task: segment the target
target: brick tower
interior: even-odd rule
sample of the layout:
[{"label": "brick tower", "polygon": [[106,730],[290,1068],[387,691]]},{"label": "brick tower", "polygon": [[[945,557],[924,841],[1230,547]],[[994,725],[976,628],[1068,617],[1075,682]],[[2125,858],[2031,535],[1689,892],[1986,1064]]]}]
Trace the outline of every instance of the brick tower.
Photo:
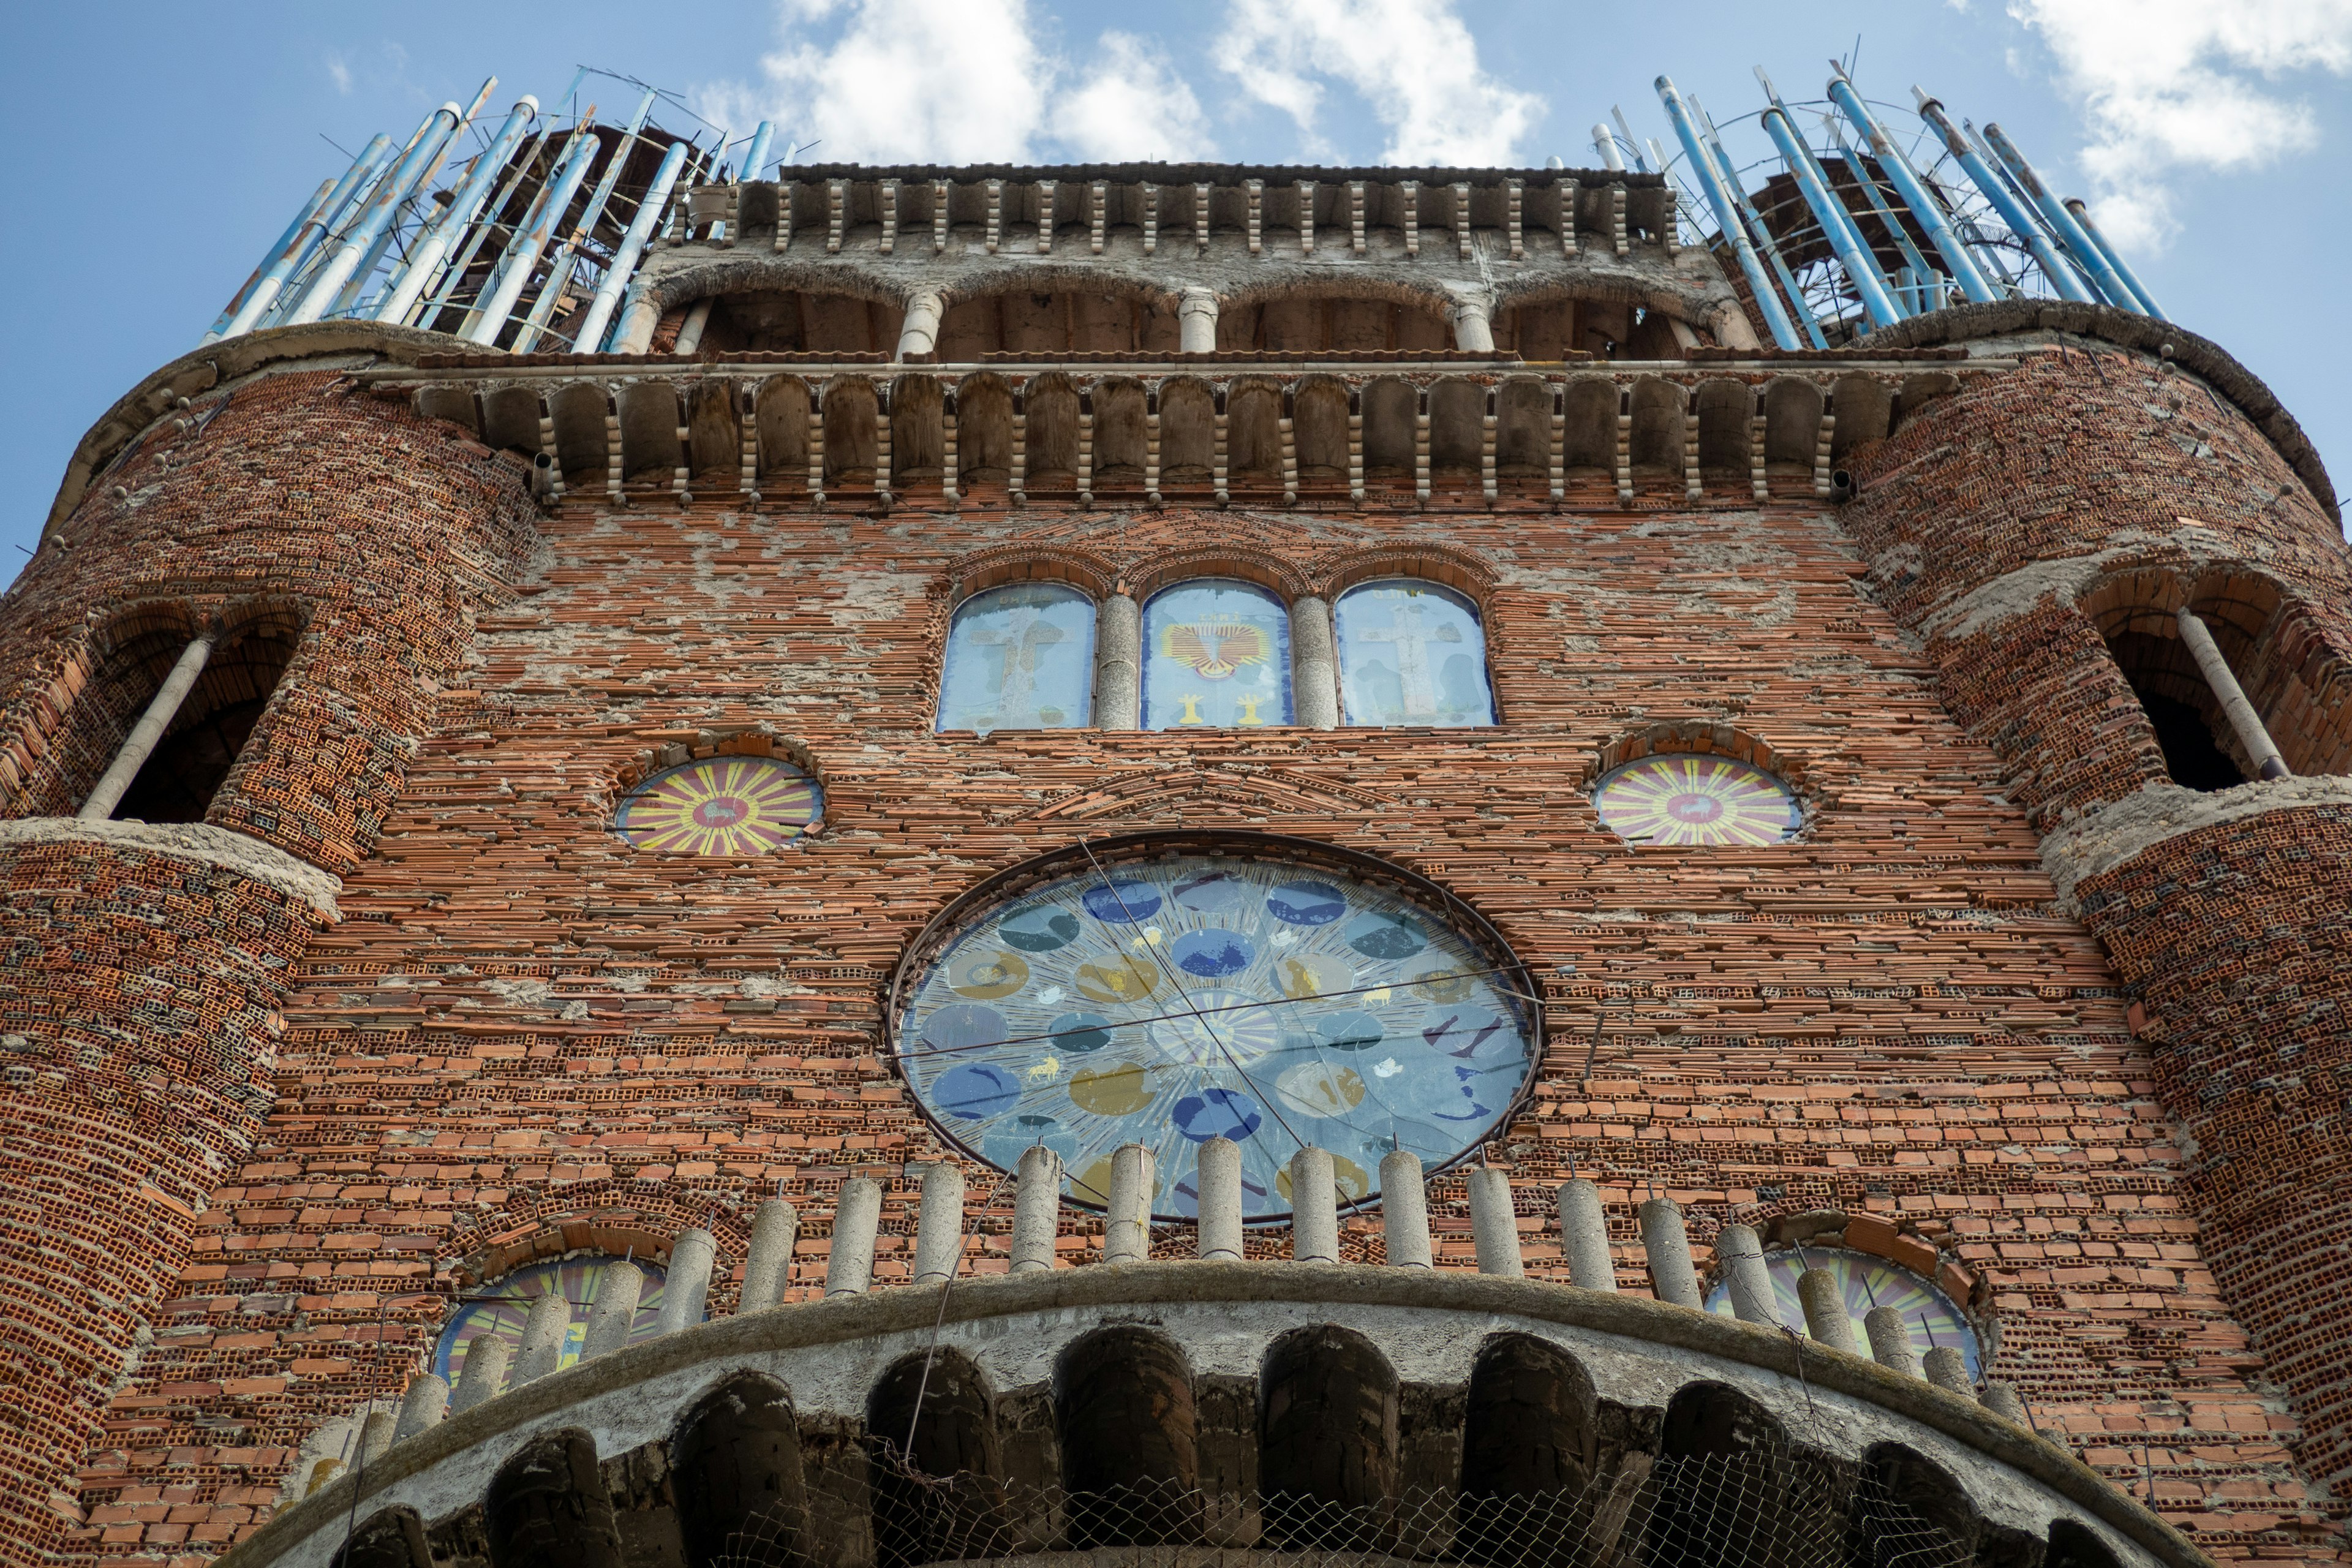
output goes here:
[{"label": "brick tower", "polygon": [[2125,265],[2010,147],[1921,110],[1952,164],[1784,144],[1780,173],[1748,179],[1662,81],[1685,159],[1576,170],[807,167],[626,121],[448,106],[321,186],[203,342],[126,395],[76,450],[37,555],[0,603],[0,1233],[8,1268],[0,1510],[7,1562],[535,1565],[1101,1562],[1109,1548],[1297,1562],[2195,1563],[2218,1557],[2338,1561],[2352,1463],[2345,1096],[2352,1093],[2352,574],[2331,484],[2291,416],[2220,348],[2163,320]]}]

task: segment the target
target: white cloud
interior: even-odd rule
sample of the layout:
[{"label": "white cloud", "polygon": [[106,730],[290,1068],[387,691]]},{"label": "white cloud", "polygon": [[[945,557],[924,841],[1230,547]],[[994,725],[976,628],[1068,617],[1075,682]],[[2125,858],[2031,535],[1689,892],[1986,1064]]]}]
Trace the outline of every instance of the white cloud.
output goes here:
[{"label": "white cloud", "polygon": [[328,72],[340,95],[349,96],[352,86],[352,77],[350,68],[340,56],[330,56],[326,63]]},{"label": "white cloud", "polygon": [[2092,140],[2081,154],[2101,226],[2124,248],[2161,247],[2174,228],[2167,177],[2179,170],[2243,171],[2318,145],[2318,126],[2308,105],[2285,92],[2281,77],[2316,69],[2341,76],[2352,70],[2352,0],[2011,0],[2009,14],[2041,34],[2058,65],[2064,86],[2080,96]]},{"label": "white cloud", "polygon": [[1545,108],[1541,98],[1509,88],[1480,67],[1475,41],[1448,0],[1232,0],[1215,50],[1216,62],[1250,96],[1287,114],[1297,123],[1311,158],[1336,155],[1317,124],[1328,82],[1337,82],[1357,93],[1389,132],[1380,161],[1390,163],[1469,166],[1509,164],[1520,161],[1518,148]]},{"label": "white cloud", "polygon": [[1102,34],[1095,58],[1057,92],[1054,133],[1067,154],[1082,161],[1121,162],[1136,160],[1185,161],[1208,157],[1213,150],[1206,117],[1193,91],[1155,43],[1115,29]]},{"label": "white cloud", "polygon": [[1032,160],[1057,67],[1033,33],[1026,0],[782,0],[779,29],[793,41],[837,14],[847,14],[838,34],[828,45],[797,40],[761,58],[760,85],[728,84],[703,93],[700,113],[744,131],[762,117],[777,122],[779,142],[821,142],[815,156],[825,162],[912,163],[1020,162]]}]

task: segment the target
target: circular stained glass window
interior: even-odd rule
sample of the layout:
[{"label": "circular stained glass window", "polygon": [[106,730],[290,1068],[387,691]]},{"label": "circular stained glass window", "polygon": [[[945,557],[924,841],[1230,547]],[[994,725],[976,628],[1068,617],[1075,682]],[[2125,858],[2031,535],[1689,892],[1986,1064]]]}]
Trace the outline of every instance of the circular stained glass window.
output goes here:
[{"label": "circular stained glass window", "polygon": [[691,762],[654,773],[625,797],[615,819],[616,831],[640,848],[664,853],[735,858],[764,854],[813,829],[822,814],[822,791],[816,781],[788,763],[767,757],[723,755]]},{"label": "circular stained glass window", "polygon": [[[1807,1267],[1828,1270],[1838,1276],[1854,1333],[1856,1352],[1866,1357],[1874,1354],[1864,1329],[1864,1316],[1875,1307],[1894,1307],[1903,1314],[1916,1358],[1938,1346],[1960,1350],[1971,1378],[1981,1377],[1980,1345],[1973,1327],[1940,1289],[1911,1270],[1874,1255],[1842,1249],[1808,1247],[1775,1249],[1765,1254],[1780,1321],[1801,1334],[1808,1330],[1796,1281]],[[1708,1311],[1733,1316],[1727,1284],[1719,1279],[1706,1298]]]},{"label": "circular stained glass window", "polygon": [[1152,835],[1051,857],[961,900],[919,940],[898,973],[893,1012],[897,1057],[919,1104],[952,1143],[1003,1170],[1040,1143],[1061,1155],[1075,1202],[1102,1204],[1113,1150],[1138,1142],[1154,1151],[1154,1212],[1164,1218],[1196,1215],[1197,1146],[1219,1135],[1241,1145],[1245,1215],[1268,1221],[1289,1212],[1287,1161],[1304,1144],[1331,1152],[1345,1196],[1376,1196],[1380,1160],[1403,1147],[1433,1169],[1457,1159],[1492,1133],[1519,1100],[1538,1059],[1540,1030],[1528,978],[1494,931],[1431,885],[1367,858],[1280,837],[1210,848],[1185,836]]},{"label": "circular stained glass window", "polygon": [[1601,778],[1595,801],[1604,824],[1631,842],[1676,846],[1769,845],[1791,837],[1802,825],[1802,806],[1794,794],[1775,776],[1748,763],[1722,756],[1676,753],[1645,757],[1613,769]]},{"label": "circular stained glass window", "polygon": [[[559,1370],[578,1361],[591,1307],[607,1270],[622,1260],[598,1256],[582,1256],[522,1267],[462,1297],[437,1341],[433,1371],[455,1386],[462,1380],[463,1363],[471,1345],[485,1334],[505,1340],[510,1355],[519,1348],[521,1331],[534,1304],[551,1290],[560,1290],[571,1305],[571,1324],[559,1359]],[[637,1263],[645,1280],[629,1339],[632,1343],[656,1336],[665,1271],[657,1266]]]}]

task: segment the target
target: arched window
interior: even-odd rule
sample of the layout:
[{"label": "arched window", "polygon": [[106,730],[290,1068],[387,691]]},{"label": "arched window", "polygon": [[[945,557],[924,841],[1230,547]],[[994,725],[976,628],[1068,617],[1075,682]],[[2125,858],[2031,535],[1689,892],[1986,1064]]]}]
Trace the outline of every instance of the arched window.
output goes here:
[{"label": "arched window", "polygon": [[[558,1370],[572,1365],[580,1356],[589,1315],[608,1270],[624,1260],[600,1255],[583,1255],[520,1267],[462,1297],[436,1341],[433,1372],[456,1386],[462,1384],[465,1360],[474,1343],[485,1336],[505,1340],[510,1353],[519,1347],[522,1330],[536,1301],[551,1290],[561,1291],[571,1307],[571,1325],[558,1360]],[[656,1265],[635,1262],[644,1280],[631,1331],[631,1342],[655,1336],[663,1296],[664,1270]]]},{"label": "arched window", "polygon": [[[1874,1352],[1864,1324],[1866,1315],[1876,1307],[1894,1307],[1902,1314],[1915,1357],[1939,1347],[1960,1350],[1971,1379],[1982,1376],[1981,1349],[1976,1330],[1958,1306],[1935,1284],[1898,1264],[1873,1254],[1830,1247],[1770,1248],[1764,1256],[1772,1288],[1775,1309],[1781,1322],[1801,1334],[1808,1326],[1796,1282],[1808,1268],[1825,1270],[1839,1279],[1854,1337],[1854,1352],[1867,1357]],[[1721,1316],[1734,1315],[1727,1281],[1717,1279],[1706,1300],[1707,1310]]]},{"label": "arched window", "polygon": [[1363,584],[1342,594],[1335,607],[1344,721],[1350,726],[1491,726],[1497,721],[1487,676],[1483,633],[1475,606],[1464,596],[1425,581],[1397,579]]},{"label": "arched window", "polygon": [[1202,579],[1178,584],[1156,595],[1144,608],[1143,729],[1288,725],[1293,722],[1288,616],[1284,604],[1267,590],[1242,581]]},{"label": "arched window", "polygon": [[949,634],[937,726],[940,731],[1086,727],[1091,721],[1096,612],[1092,599],[1074,588],[1055,583],[1029,582],[1004,585],[971,596],[956,609]]}]

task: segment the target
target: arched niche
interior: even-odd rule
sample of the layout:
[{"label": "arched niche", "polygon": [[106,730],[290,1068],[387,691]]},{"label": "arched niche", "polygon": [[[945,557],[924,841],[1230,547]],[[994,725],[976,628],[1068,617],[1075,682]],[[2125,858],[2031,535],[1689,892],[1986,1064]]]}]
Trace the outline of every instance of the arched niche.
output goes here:
[{"label": "arched niche", "polygon": [[894,300],[843,293],[794,289],[767,289],[732,292],[714,297],[697,353],[781,353],[894,354],[903,321],[903,308]]},{"label": "arched niche", "polygon": [[1176,352],[1180,339],[1173,303],[1154,292],[1086,289],[1019,288],[950,299],[941,319],[936,355],[943,363],[968,363],[995,353],[1052,358],[1085,353]]},{"label": "arched niche", "polygon": [[1528,1334],[1507,1333],[1491,1337],[1480,1349],[1466,1392],[1461,1468],[1458,1546],[1465,1559],[1497,1565],[1523,1562],[1529,1524],[1540,1520],[1554,1533],[1573,1539],[1584,1516],[1583,1495],[1592,1480],[1598,1450],[1595,1389],[1580,1363],[1562,1348]]},{"label": "arched niche", "polygon": [[1484,421],[1487,394],[1486,385],[1465,377],[1446,377],[1436,380],[1429,388],[1430,425],[1430,461],[1433,476],[1441,476],[1458,483],[1475,483],[1483,468]]},{"label": "arched niche", "polygon": [[1596,376],[1571,379],[1567,386],[1563,448],[1564,468],[1572,478],[1605,478],[1614,475],[1620,393],[1614,382]]},{"label": "arched niche", "polygon": [[539,395],[530,386],[510,386],[489,389],[481,394],[482,439],[486,445],[529,458],[540,450]]},{"label": "arched niche", "polygon": [[1684,468],[1685,422],[1685,395],[1681,386],[1656,377],[1643,377],[1635,383],[1632,392],[1631,464],[1636,475],[1680,477]]},{"label": "arched niche", "polygon": [[1299,383],[1295,394],[1294,438],[1298,478],[1303,489],[1346,484],[1349,473],[1349,390],[1336,376],[1307,376]]},{"label": "arched niche", "polygon": [[1662,1428],[1645,1561],[1654,1568],[1777,1568],[1794,1550],[1844,1537],[1849,1499],[1817,1457],[1791,1447],[1785,1428],[1756,1400],[1722,1384],[1696,1383],[1680,1388],[1669,1402]]},{"label": "arched niche", "polygon": [[761,477],[777,476],[797,482],[804,480],[808,470],[808,439],[813,400],[807,382],[796,375],[779,375],[761,383],[756,395],[755,417],[759,439]]},{"label": "arched niche", "polygon": [[1141,1327],[1122,1325],[1095,1331],[1071,1342],[1055,1363],[1054,1395],[1065,1486],[1070,1496],[1072,1545],[1083,1549],[1116,1545],[1183,1544],[1199,1540],[1201,1526],[1199,1417],[1191,1370],[1181,1349],[1165,1336]]},{"label": "arched niche", "polygon": [[1701,384],[1695,401],[1698,430],[1698,457],[1701,474],[1710,480],[1727,482],[1748,479],[1751,468],[1751,395],[1745,384],[1726,380],[1715,380]]},{"label": "arched niche", "polygon": [[1496,472],[1498,479],[1524,487],[1548,485],[1551,458],[1551,419],[1554,394],[1551,384],[1536,376],[1520,375],[1507,379],[1497,390]]},{"label": "arched niche", "polygon": [[1413,298],[1286,291],[1278,295],[1225,301],[1218,319],[1218,347],[1222,350],[1316,353],[1444,352],[1454,348],[1454,334],[1447,315],[1433,300]]},{"label": "arched niche", "polygon": [[1852,451],[1867,443],[1883,439],[1889,434],[1892,421],[1893,391],[1882,382],[1871,376],[1855,374],[1841,377],[1832,386],[1832,405],[1835,414],[1832,447],[1832,462],[1844,464]]},{"label": "arched niche", "polygon": [[1418,388],[1402,378],[1385,377],[1370,382],[1362,392],[1364,466],[1367,479],[1407,486],[1413,482],[1416,468]]},{"label": "arched niche", "polygon": [[1141,488],[1148,452],[1147,395],[1141,382],[1127,377],[1112,377],[1101,381],[1093,388],[1092,468],[1091,484],[1096,490],[1133,490]]},{"label": "arched niche", "polygon": [[1769,383],[1765,393],[1767,474],[1775,477],[1811,477],[1814,468],[1824,400],[1821,387],[1811,382],[1793,377],[1780,377]]},{"label": "arched niche", "polygon": [[1227,469],[1229,483],[1262,487],[1278,485],[1282,479],[1281,393],[1279,384],[1266,377],[1237,377],[1228,390]]},{"label": "arched niche", "polygon": [[739,472],[741,457],[740,422],[736,405],[734,383],[725,378],[714,377],[689,384],[686,390],[688,468],[695,477],[715,472],[731,475]]},{"label": "arched niche", "polygon": [[877,1568],[899,1568],[992,1554],[1007,1518],[998,1471],[992,1393],[977,1365],[958,1351],[944,1347],[903,1357],[889,1367],[867,1394],[866,1441]]},{"label": "arched niche", "polygon": [[[114,810],[114,819],[162,823],[201,823],[259,731],[272,699],[297,655],[302,634],[302,611],[288,602],[272,602],[233,610],[201,672]],[[87,794],[112,760],[110,742],[131,729],[188,646],[193,631],[180,616],[141,615],[103,667],[100,679],[75,706],[90,735],[61,750],[96,763],[80,793]]]},{"label": "arched niche", "polygon": [[827,487],[858,488],[875,483],[877,455],[876,436],[878,393],[871,378],[848,374],[834,377],[824,388],[822,408],[824,426],[824,476]]},{"label": "arched niche", "polygon": [[567,1427],[537,1436],[498,1468],[489,1484],[484,1503],[484,1521],[492,1568],[626,1568],[610,1495],[601,1474],[594,1442],[586,1431]]},{"label": "arched niche", "polygon": [[621,431],[624,477],[626,481],[668,483],[684,455],[678,439],[679,410],[676,389],[667,382],[656,381],[625,384],[616,395]]},{"label": "arched niche", "polygon": [[1852,1504],[1853,1528],[1865,1539],[1881,1542],[1920,1541],[1923,1531],[1934,1531],[1952,1543],[1960,1561],[1976,1557],[1986,1534],[1984,1520],[1953,1474],[1902,1444],[1882,1442],[1866,1448]]},{"label": "arched niche", "polygon": [[1211,479],[1214,448],[1214,394],[1207,382],[1192,376],[1168,379],[1160,389],[1160,483],[1163,489],[1208,488]]},{"label": "arched niche", "polygon": [[404,1506],[381,1510],[359,1523],[352,1532],[348,1543],[341,1544],[330,1561],[331,1568],[435,1568],[422,1518],[415,1510]]},{"label": "arched niche", "polygon": [[1009,480],[1012,447],[1012,393],[1004,378],[992,372],[981,372],[966,376],[958,385],[957,398],[959,488],[968,491],[978,486],[1003,487]]},{"label": "arched niche", "polygon": [[1268,1536],[1291,1549],[1374,1550],[1387,1538],[1379,1505],[1396,1490],[1399,1437],[1399,1383],[1392,1366],[1371,1342],[1360,1334],[1331,1324],[1294,1330],[1277,1338],[1265,1352],[1260,1369],[1260,1474]]},{"label": "arched niche", "polygon": [[890,406],[892,438],[891,486],[894,489],[939,485],[943,464],[943,390],[939,378],[924,373],[900,375],[892,383]]},{"label": "arched niche", "polygon": [[606,425],[607,394],[603,386],[591,383],[576,383],[559,388],[550,395],[550,412],[554,426],[557,458],[567,485],[578,489],[592,479],[600,484],[606,481],[607,447]]},{"label": "arched niche", "polygon": [[731,1375],[691,1406],[669,1442],[670,1463],[679,1528],[689,1568],[721,1568],[730,1554],[758,1547],[771,1562],[798,1563],[810,1561],[806,1540],[807,1513],[797,1421],[789,1392],[781,1382],[747,1370]]},{"label": "arched niche", "polygon": [[1062,373],[1051,372],[1031,377],[1022,391],[1026,489],[1051,492],[1076,490],[1078,448],[1079,395],[1071,378]]}]

